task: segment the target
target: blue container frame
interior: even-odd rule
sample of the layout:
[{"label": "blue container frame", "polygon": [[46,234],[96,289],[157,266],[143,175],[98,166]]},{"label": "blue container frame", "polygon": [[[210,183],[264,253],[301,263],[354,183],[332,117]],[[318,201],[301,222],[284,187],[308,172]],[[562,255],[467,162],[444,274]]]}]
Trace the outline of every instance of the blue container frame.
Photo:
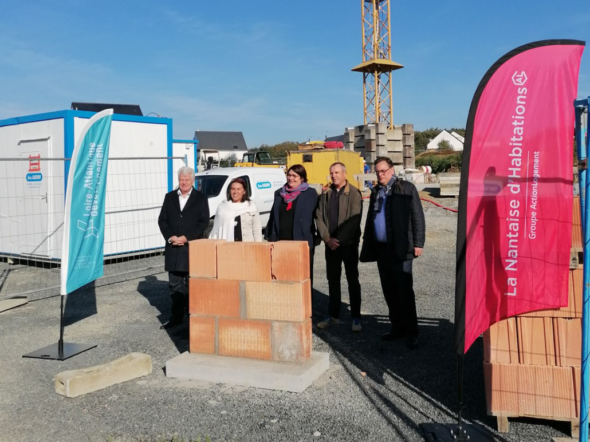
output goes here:
[{"label": "blue container frame", "polygon": [[[590,280],[590,236],[588,230],[588,220],[590,216],[590,204],[588,204],[587,197],[590,191],[590,182],[586,168],[579,168],[579,180],[582,236],[583,242],[583,296],[582,329],[581,368],[580,393],[580,426],[579,441],[588,442],[589,432],[588,418],[589,408],[588,390],[590,378],[589,358],[590,354],[590,292],[589,288]],[[584,100],[578,100],[574,101],[575,115],[575,136],[577,147],[578,160],[588,162],[588,117],[590,97]]]},{"label": "blue container frame", "polygon": [[[62,110],[58,111],[31,115],[0,120],[0,127],[36,122],[60,119],[64,120],[64,158],[71,158],[75,147],[74,126],[74,118],[90,119],[96,112],[72,110]],[[163,124],[167,126],[167,146],[166,157],[173,157],[173,140],[172,136],[173,130],[172,119],[166,118],[138,116],[118,114],[113,114],[113,121],[135,122],[149,124]],[[171,191],[173,187],[173,168],[172,159],[167,160],[168,191]],[[67,188],[67,184],[70,164],[67,161],[64,167],[64,198]],[[197,158],[195,144],[195,163]],[[190,140],[189,142],[193,142],[196,140]]]}]

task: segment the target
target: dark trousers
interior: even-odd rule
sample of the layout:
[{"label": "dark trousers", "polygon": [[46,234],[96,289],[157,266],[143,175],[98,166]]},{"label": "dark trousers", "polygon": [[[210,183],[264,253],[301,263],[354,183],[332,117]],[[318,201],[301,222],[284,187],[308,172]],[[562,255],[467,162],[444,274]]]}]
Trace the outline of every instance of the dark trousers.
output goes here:
[{"label": "dark trousers", "polygon": [[176,322],[180,322],[183,320],[185,312],[188,312],[188,272],[169,272],[169,287],[172,303],[170,320]]},{"label": "dark trousers", "polygon": [[345,245],[332,250],[326,245],[325,253],[329,291],[329,315],[334,318],[340,318],[341,300],[341,283],[342,263],[344,263],[345,272],[348,284],[350,301],[351,315],[353,319],[361,319],[361,289],[359,281],[358,260],[359,254],[358,249],[358,245]]},{"label": "dark trousers", "polygon": [[418,328],[415,295],[413,288],[412,263],[413,259],[402,261],[398,260],[393,254],[390,248],[385,244],[377,243],[377,263],[383,292],[389,311],[389,317],[393,332],[400,332],[406,335],[418,336]]}]

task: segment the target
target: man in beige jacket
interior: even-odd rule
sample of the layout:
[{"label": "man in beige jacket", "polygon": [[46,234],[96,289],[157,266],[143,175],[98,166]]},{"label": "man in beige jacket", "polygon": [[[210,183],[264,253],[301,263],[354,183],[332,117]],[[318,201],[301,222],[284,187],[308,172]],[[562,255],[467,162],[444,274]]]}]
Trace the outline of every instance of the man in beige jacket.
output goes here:
[{"label": "man in beige jacket", "polygon": [[321,195],[316,213],[316,222],[319,235],[326,245],[325,252],[329,292],[329,316],[317,324],[318,328],[326,328],[339,323],[341,304],[341,282],[342,264],[343,262],[348,283],[352,321],[352,330],[359,333],[362,329],[361,322],[361,290],[358,271],[359,245],[361,233],[360,227],[362,212],[362,196],[359,190],[348,182],[346,178],[346,168],[344,164],[337,162],[330,166],[330,176],[333,184]]}]

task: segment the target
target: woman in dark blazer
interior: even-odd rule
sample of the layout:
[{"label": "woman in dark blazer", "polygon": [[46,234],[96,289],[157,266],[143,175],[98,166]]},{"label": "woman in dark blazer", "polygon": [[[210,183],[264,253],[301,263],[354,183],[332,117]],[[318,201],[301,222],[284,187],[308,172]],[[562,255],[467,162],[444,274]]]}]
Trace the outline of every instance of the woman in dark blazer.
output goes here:
[{"label": "woman in dark blazer", "polygon": [[275,192],[274,202],[266,229],[266,239],[271,242],[284,240],[307,241],[309,246],[310,254],[310,277],[313,283],[313,260],[316,235],[316,229],[314,219],[318,198],[317,192],[307,184],[307,174],[305,168],[301,165],[292,165],[287,172],[287,183],[280,189]]}]

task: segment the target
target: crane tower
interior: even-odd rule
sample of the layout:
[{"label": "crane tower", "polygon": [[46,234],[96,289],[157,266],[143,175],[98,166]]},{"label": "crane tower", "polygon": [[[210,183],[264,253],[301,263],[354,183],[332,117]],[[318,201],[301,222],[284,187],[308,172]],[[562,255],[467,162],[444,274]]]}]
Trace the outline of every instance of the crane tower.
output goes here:
[{"label": "crane tower", "polygon": [[363,62],[351,70],[363,73],[364,105],[364,121],[365,125],[372,123],[385,123],[389,129],[393,129],[392,82],[392,71],[403,68],[402,64],[391,61],[391,35],[390,0],[361,0],[362,10],[362,41]]}]

